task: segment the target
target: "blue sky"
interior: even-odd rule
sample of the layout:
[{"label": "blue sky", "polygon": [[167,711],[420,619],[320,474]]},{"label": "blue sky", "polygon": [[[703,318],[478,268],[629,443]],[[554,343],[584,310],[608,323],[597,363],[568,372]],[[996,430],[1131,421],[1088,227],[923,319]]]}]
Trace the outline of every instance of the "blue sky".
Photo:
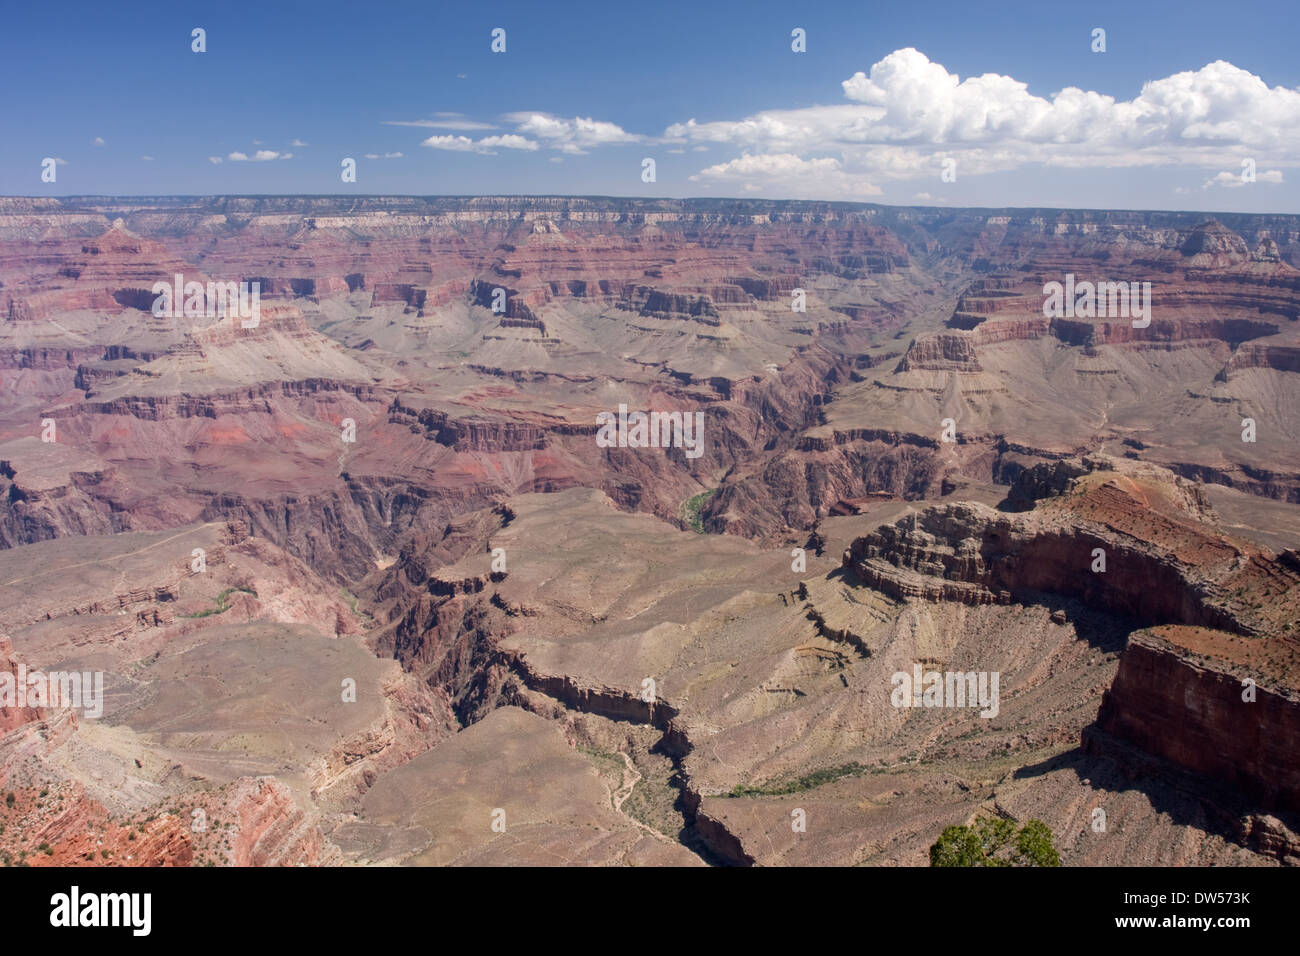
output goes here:
[{"label": "blue sky", "polygon": [[[1296,58],[1294,3],[699,3],[265,2],[259,3],[28,3],[9,5],[0,37],[0,193],[13,195],[354,193],[361,194],[571,194],[851,199],[898,204],[1019,205],[1300,212],[1300,58]],[[358,161],[356,184],[339,180],[343,157]],[[43,158],[58,158],[56,183],[41,182]],[[491,30],[506,29],[506,53],[491,53]],[[193,27],[206,29],[207,52],[191,52]],[[793,28],[806,30],[807,53],[791,52]],[[1092,53],[1092,30],[1106,29],[1106,53]],[[655,159],[656,182],[642,182],[642,159]],[[1254,162],[1255,181],[1242,181],[1242,160]],[[940,178],[947,159],[956,180]]]}]

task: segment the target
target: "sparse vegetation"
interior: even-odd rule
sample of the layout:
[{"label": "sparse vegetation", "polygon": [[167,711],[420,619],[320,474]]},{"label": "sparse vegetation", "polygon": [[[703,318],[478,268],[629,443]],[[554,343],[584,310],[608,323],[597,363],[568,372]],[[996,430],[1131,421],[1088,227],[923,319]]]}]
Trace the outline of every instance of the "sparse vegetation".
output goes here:
[{"label": "sparse vegetation", "polygon": [[716,493],[717,489],[709,489],[687,500],[683,507],[684,519],[689,526],[697,533],[705,533],[701,516],[701,512],[707,500]]},{"label": "sparse vegetation", "polygon": [[229,609],[228,599],[231,594],[237,592],[247,593],[257,598],[257,593],[252,587],[239,586],[223,590],[214,600],[215,607],[201,611],[197,613],[188,615],[180,615],[180,617],[190,619],[197,619],[223,613]]},{"label": "sparse vegetation", "polygon": [[363,620],[368,627],[373,626],[375,622],[373,617],[370,613],[359,608],[359,598],[346,588],[342,588],[341,592],[353,615]]},{"label": "sparse vegetation", "polygon": [[857,776],[871,769],[855,761],[838,767],[820,769],[789,782],[764,786],[756,786],[738,785],[724,796],[731,798],[753,796],[780,796],[810,790],[846,777]]}]

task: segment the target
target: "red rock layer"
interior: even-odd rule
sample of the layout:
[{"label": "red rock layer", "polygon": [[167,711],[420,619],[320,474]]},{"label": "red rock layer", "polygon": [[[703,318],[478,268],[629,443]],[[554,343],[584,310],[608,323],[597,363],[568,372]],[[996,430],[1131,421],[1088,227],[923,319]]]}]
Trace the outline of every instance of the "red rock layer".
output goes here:
[{"label": "red rock layer", "polygon": [[1261,683],[1254,690],[1254,701],[1246,700],[1242,672],[1220,659],[1193,652],[1181,645],[1181,628],[1162,628],[1134,634],[1123,654],[1113,687],[1104,695],[1097,726],[1185,769],[1216,778],[1270,810],[1300,811],[1300,764],[1294,758],[1300,750],[1300,698],[1294,689]]}]

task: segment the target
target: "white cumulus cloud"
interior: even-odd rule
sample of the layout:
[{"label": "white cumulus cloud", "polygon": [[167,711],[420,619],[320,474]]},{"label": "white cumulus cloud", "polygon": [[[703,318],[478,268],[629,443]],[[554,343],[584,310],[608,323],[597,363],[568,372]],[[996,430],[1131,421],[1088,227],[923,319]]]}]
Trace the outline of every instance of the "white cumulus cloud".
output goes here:
[{"label": "white cumulus cloud", "polygon": [[[504,115],[503,119],[515,126],[515,132],[488,136],[476,140],[464,135],[434,135],[423,141],[422,145],[437,149],[492,154],[498,149],[510,149],[532,151],[544,148],[567,154],[584,154],[594,147],[642,142],[644,138],[627,132],[615,124],[583,117],[563,118],[540,112],[518,112]],[[480,124],[448,120],[392,121],[389,125],[438,126],[467,130],[490,128]]]},{"label": "white cumulus cloud", "polygon": [[508,122],[516,124],[516,133],[531,137],[547,147],[574,154],[583,153],[591,148],[609,145],[624,145],[642,141],[642,137],[627,132],[614,123],[579,117],[563,118],[540,112],[515,112],[502,117]]},{"label": "white cumulus cloud", "polygon": [[988,73],[963,79],[911,47],[889,53],[866,72],[857,72],[841,83],[842,102],[803,108],[766,110],[741,119],[701,122],[693,118],[666,128],[665,139],[679,145],[730,147],[743,152],[742,159],[712,166],[698,174],[701,179],[742,179],[759,156],[781,157],[768,174],[794,179],[823,179],[827,171],[815,158],[838,155],[841,182],[911,179],[936,176],[943,158],[955,158],[962,175],[1014,169],[1029,165],[1126,168],[1176,165],[1217,169],[1237,165],[1244,154],[1275,167],[1300,164],[1300,90],[1268,86],[1262,78],[1223,60],[1146,83],[1131,101],[1071,86],[1045,97],[1031,93],[1026,84],[1010,76]]},{"label": "white cumulus cloud", "polygon": [[477,141],[462,135],[435,135],[424,140],[421,145],[435,149],[464,152],[472,152],[489,155],[495,154],[498,148],[528,151],[538,150],[538,144],[524,137],[512,134],[487,136]]}]

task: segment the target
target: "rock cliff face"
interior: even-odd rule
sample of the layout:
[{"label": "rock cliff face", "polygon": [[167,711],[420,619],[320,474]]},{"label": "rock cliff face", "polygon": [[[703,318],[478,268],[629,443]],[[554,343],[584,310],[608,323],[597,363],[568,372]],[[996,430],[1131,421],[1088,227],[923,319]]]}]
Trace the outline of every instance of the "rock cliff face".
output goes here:
[{"label": "rock cliff face", "polygon": [[[870,586],[902,599],[951,600],[969,604],[1009,603],[1024,592],[1056,593],[1075,597],[1092,606],[1146,622],[1169,621],[1257,634],[1260,627],[1246,611],[1235,614],[1220,602],[1225,589],[1197,573],[1202,569],[1182,567],[1172,553],[1135,538],[1084,522],[1063,527],[1003,516],[984,505],[958,503],[911,515],[854,542],[843,557],[845,567]],[[1248,559],[1244,552],[1225,550],[1216,564]],[[1101,551],[1105,556],[1105,571],[1092,571]],[[1280,565],[1269,570],[1285,575]]]},{"label": "rock cliff face", "polygon": [[[43,719],[44,713],[42,708],[30,706],[17,707],[17,697],[0,703],[0,735],[12,730]],[[0,669],[10,675],[10,680],[6,681],[9,693],[16,693],[20,675],[20,671],[10,639],[6,635],[0,634]]]},{"label": "rock cliff face", "polygon": [[[1264,653],[1248,644],[1195,628],[1159,627],[1135,633],[1123,655],[1114,683],[1104,697],[1096,725],[1099,730],[1124,739],[1183,768],[1210,777],[1249,798],[1260,810],[1300,813],[1300,770],[1294,758],[1300,743],[1300,696],[1294,687],[1300,648],[1292,639]],[[1106,752],[1105,737],[1094,735],[1084,741],[1097,752]]]},{"label": "rock cliff face", "polygon": [[937,506],[911,513],[854,541],[843,554],[843,567],[865,582],[897,597],[957,601],[969,604],[1008,603],[1026,592],[1066,594],[1092,606],[1142,622],[1182,624],[1259,637],[1287,633],[1296,600],[1300,598],[1300,572],[1284,555],[1275,556],[1225,535],[1206,520],[1211,513],[1199,488],[1160,470],[1120,460],[1094,458],[1039,466],[1022,474],[1008,499],[1012,507],[1035,506],[1028,513],[1004,514],[977,502]]},{"label": "rock cliff face", "polygon": [[902,372],[917,370],[982,372],[971,337],[953,333],[938,333],[911,345],[897,368]]},{"label": "rock cliff face", "polygon": [[1234,353],[1232,358],[1220,374],[1219,380],[1226,381],[1235,371],[1253,368],[1265,368],[1289,372],[1300,372],[1300,349],[1284,346],[1267,346],[1251,343],[1238,348]]}]

